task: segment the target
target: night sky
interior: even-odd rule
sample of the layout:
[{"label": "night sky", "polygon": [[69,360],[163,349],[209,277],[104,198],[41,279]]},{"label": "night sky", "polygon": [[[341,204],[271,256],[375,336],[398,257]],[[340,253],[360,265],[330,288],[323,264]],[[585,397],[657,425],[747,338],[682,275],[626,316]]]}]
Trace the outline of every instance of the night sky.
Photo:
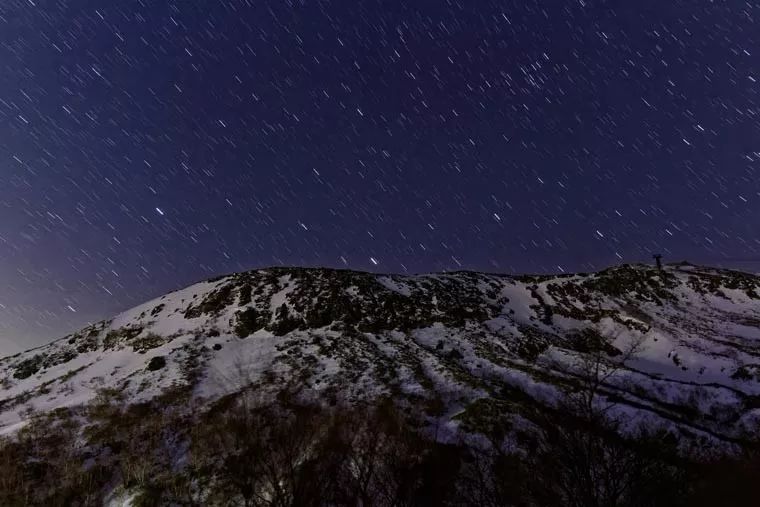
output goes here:
[{"label": "night sky", "polygon": [[465,269],[505,272],[588,271],[621,262],[649,261],[655,251],[669,259],[741,266],[760,258],[760,2],[735,0],[411,1],[310,0],[184,1],[4,0],[0,5],[0,353],[25,349],[174,289],[217,274],[273,265],[326,266],[399,273]]}]

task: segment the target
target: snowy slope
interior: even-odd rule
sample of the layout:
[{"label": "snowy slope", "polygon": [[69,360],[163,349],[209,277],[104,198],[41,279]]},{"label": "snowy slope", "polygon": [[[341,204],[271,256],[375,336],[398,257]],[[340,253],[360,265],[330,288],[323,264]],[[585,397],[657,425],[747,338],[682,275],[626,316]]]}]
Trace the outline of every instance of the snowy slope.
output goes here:
[{"label": "snowy slope", "polygon": [[573,380],[579,361],[601,349],[612,358],[634,349],[622,369],[605,381],[603,391],[632,430],[640,424],[668,427],[705,442],[737,440],[756,423],[760,412],[760,277],[684,264],[669,266],[662,273],[647,266],[623,266],[589,275],[522,277],[465,272],[410,276],[384,275],[325,269],[273,268],[227,276],[197,284],[166,295],[48,345],[0,360],[0,433],[14,431],[32,413],[85,403],[104,390],[118,391],[132,401],[153,398],[170,386],[189,385],[199,399],[212,399],[249,385],[271,395],[285,388],[326,403],[350,403],[390,395],[422,408],[454,429],[482,415],[484,406],[496,408],[515,420],[529,416],[531,407],[554,404],[560,390]]}]

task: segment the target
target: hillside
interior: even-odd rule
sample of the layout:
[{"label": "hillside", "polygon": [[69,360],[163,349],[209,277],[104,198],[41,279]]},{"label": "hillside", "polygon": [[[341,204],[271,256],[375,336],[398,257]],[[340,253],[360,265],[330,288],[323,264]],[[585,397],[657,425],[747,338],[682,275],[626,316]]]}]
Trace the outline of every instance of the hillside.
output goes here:
[{"label": "hillside", "polygon": [[578,383],[584,359],[602,354],[621,368],[604,380],[597,403],[614,402],[609,411],[631,431],[642,426],[665,429],[706,446],[740,443],[757,424],[760,413],[760,277],[742,273],[683,264],[667,266],[663,272],[643,265],[626,265],[591,274],[559,276],[512,276],[467,272],[406,276],[323,269],[272,268],[230,275],[202,282],[166,295],[42,347],[0,360],[0,434],[17,431],[31,414],[87,403],[105,391],[132,402],[150,400],[170,388],[187,387],[196,401],[203,404],[249,386],[262,398],[273,398],[283,390],[320,404],[348,406],[389,396],[398,404],[416,408],[447,434],[474,433],[491,419],[507,420],[516,431],[529,427],[536,407],[553,407],[564,391]]}]

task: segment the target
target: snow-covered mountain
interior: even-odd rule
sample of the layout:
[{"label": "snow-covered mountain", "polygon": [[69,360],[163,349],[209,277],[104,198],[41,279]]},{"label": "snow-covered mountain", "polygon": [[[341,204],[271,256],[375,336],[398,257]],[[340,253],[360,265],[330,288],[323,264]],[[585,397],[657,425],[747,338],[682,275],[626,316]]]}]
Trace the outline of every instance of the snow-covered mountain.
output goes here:
[{"label": "snow-covered mountain", "polygon": [[476,428],[479,420],[497,413],[518,423],[527,421],[534,406],[551,406],[580,375],[579,362],[601,351],[608,358],[622,358],[623,367],[605,379],[600,391],[631,429],[641,424],[672,429],[703,443],[733,442],[757,426],[760,409],[760,276],[679,263],[660,270],[640,265],[619,266],[598,273],[561,276],[513,276],[467,272],[406,276],[324,269],[270,268],[216,278],[171,293],[37,349],[0,359],[0,434],[21,427],[30,413],[86,403],[106,388],[136,402],[152,398],[171,386],[189,385],[197,399],[213,399],[251,385],[264,397],[286,388],[304,397],[331,404],[372,400],[384,395],[419,408],[449,429]]}]

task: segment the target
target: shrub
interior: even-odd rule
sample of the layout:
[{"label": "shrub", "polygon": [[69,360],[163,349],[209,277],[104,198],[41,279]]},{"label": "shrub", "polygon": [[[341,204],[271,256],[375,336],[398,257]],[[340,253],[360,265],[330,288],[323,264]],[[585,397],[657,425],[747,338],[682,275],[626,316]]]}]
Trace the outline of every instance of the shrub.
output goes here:
[{"label": "shrub", "polygon": [[185,318],[190,319],[199,317],[204,314],[211,315],[217,314],[233,302],[233,284],[228,284],[211,292],[196,306],[189,306],[184,313]]},{"label": "shrub", "polygon": [[268,319],[264,316],[260,316],[258,312],[253,308],[247,308],[244,310],[236,312],[236,323],[234,327],[235,334],[240,338],[244,338],[264,327]]},{"label": "shrub", "polygon": [[143,332],[143,328],[138,326],[134,327],[127,326],[125,327],[108,331],[103,341],[103,348],[107,350],[114,348],[133,339]]},{"label": "shrub", "polygon": [[245,306],[251,303],[252,299],[252,287],[249,283],[245,283],[240,289],[239,306]]},{"label": "shrub", "polygon": [[149,350],[159,347],[165,343],[166,339],[158,334],[152,333],[148,333],[146,336],[137,338],[132,341],[132,346],[134,351],[143,353]]},{"label": "shrub", "polygon": [[38,354],[22,361],[15,366],[15,370],[13,376],[17,379],[25,379],[37,373],[41,368],[44,360],[44,356]]},{"label": "shrub", "polygon": [[164,356],[156,356],[151,358],[148,363],[146,368],[150,371],[155,371],[164,368],[166,365],[166,360]]}]

